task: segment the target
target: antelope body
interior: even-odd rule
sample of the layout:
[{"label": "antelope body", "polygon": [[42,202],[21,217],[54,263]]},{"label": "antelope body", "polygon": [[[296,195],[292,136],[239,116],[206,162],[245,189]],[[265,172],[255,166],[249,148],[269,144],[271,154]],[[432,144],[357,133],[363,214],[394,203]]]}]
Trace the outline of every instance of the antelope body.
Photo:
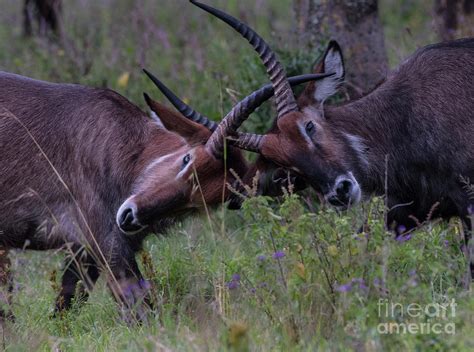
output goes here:
[{"label": "antelope body", "polygon": [[[314,72],[333,74],[310,84],[297,101],[289,88],[283,68],[270,48],[259,35],[249,27],[228,14],[196,1],[189,1],[227,23],[249,41],[261,57],[274,87],[278,114],[273,127],[263,136],[254,136],[252,149],[262,154],[243,179],[248,182],[259,171],[264,175],[260,180],[269,180],[265,175],[280,167],[284,167],[313,187],[332,205],[344,209],[371,195],[386,195],[388,202],[388,225],[399,235],[409,231],[427,219],[460,217],[466,226],[465,235],[468,245],[472,228],[471,219],[474,208],[474,200],[467,187],[474,177],[474,37],[428,46],[419,50],[388,75],[385,81],[364,97],[339,106],[324,106],[324,102],[335,93],[344,79],[344,67],[342,54],[337,42],[331,42]],[[474,268],[471,261],[471,275]]]},{"label": "antelope body", "polygon": [[[324,100],[334,93],[323,87],[330,82],[311,83],[298,101],[300,113],[279,120],[280,130],[292,128],[284,123],[306,126],[299,134],[298,139],[306,138],[307,142],[294,149],[311,151],[311,157],[307,163],[296,159],[296,154],[287,156],[315,188],[321,192],[332,205],[345,207],[357,202],[359,189],[365,196],[386,194],[388,198],[389,214],[389,224],[408,230],[427,219],[428,215],[433,218],[459,216],[468,223],[468,209],[474,202],[466,188],[466,181],[474,179],[474,39],[463,39],[455,41],[431,45],[419,50],[388,75],[386,79],[369,94],[357,100],[338,106],[321,107]],[[330,46],[317,71],[324,72],[328,65],[335,67],[343,74],[342,56],[337,46]],[[337,179],[347,180],[345,186]]]},{"label": "antelope body", "polygon": [[[0,73],[0,213],[0,247],[42,250],[67,247],[71,253],[57,304],[58,309],[67,308],[71,303],[77,282],[81,280],[91,288],[100,273],[99,267],[111,274],[110,287],[120,302],[133,306],[137,298],[144,295],[147,287],[141,277],[135,258],[145,236],[151,232],[161,233],[179,215],[201,207],[206,203],[212,205],[220,202],[227,197],[224,161],[210,154],[205,144],[212,132],[157,103],[147,97],[148,102],[161,116],[160,125],[123,97],[113,91],[68,84],[56,84],[38,81],[8,73]],[[242,174],[246,169],[246,163],[239,151],[231,147],[228,151],[227,166]]]},{"label": "antelope body", "polygon": [[267,63],[272,51],[257,33],[231,16],[198,2],[190,1],[227,23],[244,36],[258,51],[270,75],[277,97],[278,117],[270,131],[259,137],[254,149],[266,160],[295,171],[326,198],[334,206],[344,208],[359,201],[363,195],[387,194],[390,207],[399,206],[390,212],[392,220],[408,228],[415,226],[415,217],[423,221],[428,213],[446,218],[457,215],[465,219],[473,202],[466,190],[465,180],[474,179],[474,37],[428,46],[417,51],[368,95],[340,106],[323,106],[325,100],[336,93],[344,78],[344,65],[341,51],[337,42],[331,42],[322,60],[315,68],[316,73],[334,73],[315,82],[311,82],[297,101],[290,90],[288,82],[283,79],[284,70],[279,63]]}]

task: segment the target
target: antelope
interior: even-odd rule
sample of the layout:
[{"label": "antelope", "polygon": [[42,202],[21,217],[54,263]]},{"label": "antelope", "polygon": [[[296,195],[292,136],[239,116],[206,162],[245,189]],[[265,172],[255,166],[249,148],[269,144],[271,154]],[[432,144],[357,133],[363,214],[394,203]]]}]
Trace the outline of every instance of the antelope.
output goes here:
[{"label": "antelope", "polygon": [[[265,135],[253,136],[252,149],[260,154],[256,167],[249,168],[245,180],[250,180],[258,169],[264,175],[280,167],[288,169],[314,188],[329,204],[342,210],[372,195],[383,195],[387,196],[388,214],[387,225],[399,236],[412,230],[426,219],[460,217],[465,225],[465,243],[467,249],[472,231],[471,217],[474,210],[474,200],[465,187],[474,177],[474,84],[474,37],[426,46],[420,49],[407,59],[370,93],[356,100],[333,106],[327,106],[323,103],[336,92],[344,79],[345,69],[341,49],[335,41],[330,42],[321,60],[314,70],[315,74],[332,73],[332,75],[310,83],[297,100],[290,87],[283,67],[267,43],[252,29],[228,14],[196,1],[190,2],[213,15],[229,25],[249,41],[261,58],[274,88],[277,108],[277,116],[272,127]],[[471,260],[471,274],[474,278],[474,266]]]},{"label": "antelope", "polygon": [[[70,307],[79,280],[83,280],[90,290],[103,268],[110,274],[109,287],[123,307],[133,307],[138,297],[143,297],[147,287],[139,271],[135,256],[147,234],[152,232],[161,233],[180,215],[202,207],[222,202],[227,196],[225,180],[232,180],[232,175],[226,176],[226,168],[216,141],[216,135],[204,127],[187,119],[146,96],[146,100],[150,107],[160,118],[153,121],[141,110],[116,92],[77,85],[47,83],[8,73],[0,73],[0,195],[0,208],[3,215],[0,221],[0,245],[6,248],[24,248],[39,250],[67,247],[70,253],[62,282],[62,288],[56,303],[57,311]],[[240,175],[246,171],[246,162],[238,148],[228,147],[226,165]]]},{"label": "antelope", "polygon": [[[255,136],[236,131],[240,124],[222,125],[174,111],[144,95],[146,101],[152,112],[153,119],[148,118],[142,110],[114,91],[69,84],[58,84],[39,81],[9,73],[0,73],[0,195],[0,210],[3,215],[0,221],[0,247],[40,250],[66,248],[68,252],[60,292],[56,301],[56,312],[70,308],[75,296],[77,283],[81,280],[83,284],[79,288],[80,298],[85,299],[103,270],[109,275],[109,288],[126,313],[138,303],[148,304],[148,285],[139,271],[134,255],[141,249],[144,238],[150,233],[164,233],[177,219],[198,209],[222,203],[229,197],[226,182],[235,182],[234,175],[245,175],[248,166],[239,149],[249,149]],[[272,86],[266,86],[250,95],[228,115],[246,116],[255,110],[262,95],[268,97],[273,94]],[[328,75],[314,74],[289,78],[290,84],[299,84]],[[224,140],[230,133],[235,140],[224,152]],[[144,70],[152,81],[160,86],[160,81],[148,71]],[[140,308],[136,313],[141,320],[145,311]]]}]

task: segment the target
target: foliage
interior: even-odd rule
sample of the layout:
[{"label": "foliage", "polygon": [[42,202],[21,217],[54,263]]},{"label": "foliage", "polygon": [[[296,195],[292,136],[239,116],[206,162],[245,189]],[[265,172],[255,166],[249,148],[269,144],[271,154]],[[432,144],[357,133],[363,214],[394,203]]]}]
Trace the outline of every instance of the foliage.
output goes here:
[{"label": "foliage", "polygon": [[[201,350],[248,350],[306,350],[310,349],[393,350],[401,348],[405,350],[466,350],[474,344],[472,314],[474,296],[463,288],[461,281],[467,265],[459,250],[462,240],[457,221],[448,225],[430,224],[416,232],[411,238],[395,240],[385,229],[383,200],[377,198],[344,214],[322,207],[315,213],[308,211],[297,195],[289,195],[280,202],[262,196],[246,201],[242,214],[217,213],[213,222],[203,225],[197,220],[191,220],[175,229],[172,236],[150,237],[142,263],[160,308],[145,326],[131,328],[120,320],[113,301],[101,282],[88,302],[59,319],[51,319],[51,306],[59,278],[53,275],[53,285],[47,285],[49,276],[59,271],[59,262],[45,263],[42,254],[27,257],[16,253],[14,267],[17,279],[14,294],[16,322],[6,327],[6,335],[11,347],[30,345],[45,351],[56,345],[63,350],[152,350],[156,349]],[[453,299],[457,304],[456,314],[440,322],[454,322],[457,334],[381,334],[376,331],[385,318],[379,312],[379,302],[397,302],[406,307],[412,303],[424,306],[434,303],[445,304]],[[424,314],[409,321],[419,324],[428,321]],[[405,322],[408,318],[396,315],[389,321]],[[227,226],[220,226],[225,218]]]}]

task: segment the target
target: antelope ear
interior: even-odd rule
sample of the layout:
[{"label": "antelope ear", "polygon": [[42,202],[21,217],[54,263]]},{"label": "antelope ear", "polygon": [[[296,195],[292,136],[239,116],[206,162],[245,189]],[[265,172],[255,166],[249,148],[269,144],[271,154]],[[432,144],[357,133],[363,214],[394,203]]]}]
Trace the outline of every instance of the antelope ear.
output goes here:
[{"label": "antelope ear", "polygon": [[313,73],[334,73],[333,75],[314,82],[310,82],[299,98],[298,101],[299,106],[302,107],[318,103],[321,104],[328,98],[335,94],[344,80],[345,75],[345,71],[343,57],[341,49],[338,43],[334,40],[329,43],[324,54],[317,64],[313,68]]},{"label": "antelope ear", "polygon": [[152,118],[160,125],[166,129],[177,134],[186,139],[187,142],[191,144],[199,143],[203,143],[207,141],[212,133],[205,127],[188,119],[179,113],[158,102],[153,100],[148,94],[144,93],[145,100],[152,112]]}]

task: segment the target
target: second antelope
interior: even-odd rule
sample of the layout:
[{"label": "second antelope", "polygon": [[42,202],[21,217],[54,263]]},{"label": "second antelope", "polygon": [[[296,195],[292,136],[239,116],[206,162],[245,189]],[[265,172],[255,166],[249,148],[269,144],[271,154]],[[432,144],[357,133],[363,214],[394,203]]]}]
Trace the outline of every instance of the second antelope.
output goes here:
[{"label": "second antelope", "polygon": [[[388,226],[400,235],[414,228],[428,217],[449,219],[454,216],[461,217],[465,226],[465,241],[468,249],[472,230],[471,218],[474,210],[474,202],[468,190],[470,180],[474,180],[474,37],[428,46],[419,50],[406,60],[370,93],[360,99],[336,106],[325,106],[324,102],[335,93],[344,79],[345,72],[341,50],[336,42],[330,43],[321,61],[315,68],[315,73],[334,74],[310,84],[297,101],[286,78],[285,71],[270,48],[258,34],[246,25],[231,16],[204,4],[191,0],[196,5],[227,23],[249,41],[261,57],[274,88],[277,108],[277,117],[273,126],[264,136],[254,136],[252,149],[262,154],[254,168],[249,169],[246,180],[250,180],[258,170],[264,174],[272,172],[278,167],[290,169],[307,182],[333,206],[344,209],[371,195],[386,195],[388,207]],[[474,268],[471,261],[471,272],[474,276]],[[238,120],[242,116],[233,116]]]}]

